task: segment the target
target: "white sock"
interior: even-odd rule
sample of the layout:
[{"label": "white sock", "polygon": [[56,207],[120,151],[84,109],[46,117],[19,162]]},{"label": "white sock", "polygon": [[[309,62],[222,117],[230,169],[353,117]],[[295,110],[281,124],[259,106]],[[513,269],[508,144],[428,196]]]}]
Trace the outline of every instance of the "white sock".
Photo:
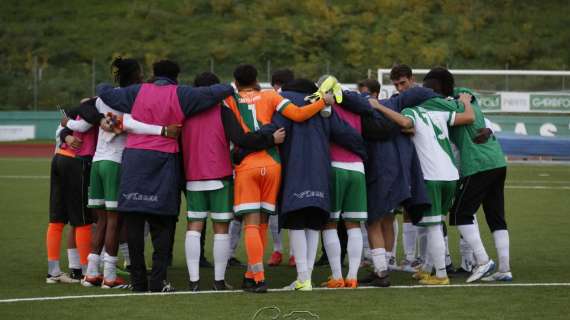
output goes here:
[{"label": "white sock", "polygon": [[128,266],[131,264],[130,261],[129,251],[128,244],[125,242],[119,244],[119,251],[121,254],[124,260],[126,265]]},{"label": "white sock", "polygon": [[486,252],[479,234],[478,229],[475,225],[471,224],[472,225],[461,225],[457,226],[463,238],[469,245],[473,250],[476,260],[477,265],[481,265],[486,263],[489,261],[489,257]]},{"label": "white sock", "polygon": [[214,261],[215,280],[217,281],[224,280],[227,264],[229,258],[230,246],[230,238],[229,234],[215,234],[214,237],[213,249]]},{"label": "white sock", "polygon": [[282,252],[282,244],[281,233],[279,232],[278,221],[278,215],[271,215],[269,218],[269,227],[271,234],[273,242],[273,245],[274,251]]},{"label": "white sock", "polygon": [[81,269],[80,259],[79,254],[77,250],[77,248],[69,248],[71,249],[67,249],[68,259],[68,265],[70,269]]},{"label": "white sock", "polygon": [[403,241],[405,260],[412,262],[415,260],[415,252],[417,237],[417,228],[412,223],[408,222],[404,222],[403,225],[402,243]]},{"label": "white sock", "polygon": [[393,222],[394,240],[393,248],[389,254],[389,258],[398,256],[397,255],[398,238],[399,232],[399,226],[398,219],[395,218]]},{"label": "white sock", "polygon": [[451,257],[449,249],[448,240],[448,236],[444,236],[445,250],[445,262],[446,266],[452,264]]},{"label": "white sock", "polygon": [[436,272],[436,277],[441,278],[447,277],[445,259],[445,245],[444,240],[443,231],[440,225],[435,225],[427,227],[428,247],[428,253],[435,268]]},{"label": "white sock", "polygon": [[416,228],[417,232],[418,246],[418,255],[424,262],[427,261],[427,228],[419,227],[420,228]]},{"label": "white sock", "polygon": [[91,277],[95,277],[100,275],[99,267],[100,263],[100,255],[92,253],[91,252],[88,256],[88,264],[86,272],[86,275]]},{"label": "white sock", "polygon": [[[317,252],[320,236],[320,231],[309,229],[305,229],[305,233],[307,241],[307,265],[309,273],[309,279],[311,279],[315,261],[316,259]],[[297,254],[295,250],[295,254]]]},{"label": "white sock", "polygon": [[304,230],[289,230],[290,245],[293,249],[296,254],[296,262],[297,280],[302,281],[310,280],[309,272],[308,268],[307,259],[307,240],[306,235]]},{"label": "white sock", "polygon": [[118,258],[117,256],[111,256],[107,254],[105,254],[104,259],[104,269],[103,276],[106,281],[115,281],[116,279],[116,269]]},{"label": "white sock", "polygon": [[361,261],[363,244],[363,240],[362,233],[360,228],[352,228],[347,230],[348,237],[347,248],[347,253],[349,261],[349,268],[347,276],[347,279],[356,279]]},{"label": "white sock", "polygon": [[385,248],[376,248],[370,250],[371,254],[372,261],[374,266],[374,270],[377,274],[379,273],[387,270],[386,253],[386,252]]},{"label": "white sock", "polygon": [[107,254],[104,245],[101,251],[100,256],[101,257],[99,265],[99,269],[102,270],[104,269],[104,258]]},{"label": "white sock", "polygon": [[59,262],[59,260],[48,260],[48,274],[52,276],[56,276],[62,273],[61,270]]},{"label": "white sock", "polygon": [[363,239],[363,256],[365,259],[369,259],[370,257],[370,250],[368,236],[366,225],[366,222],[361,222],[360,225],[361,232]]},{"label": "white sock", "polygon": [[493,236],[499,262],[499,272],[510,272],[510,268],[509,239],[509,235],[507,230],[496,230],[493,234]]},{"label": "white sock", "polygon": [[471,272],[472,268],[476,263],[474,257],[472,248],[469,245],[463,238],[464,237],[460,237],[460,245],[461,263],[461,267],[465,270]]},{"label": "white sock", "polygon": [[335,229],[327,229],[323,231],[323,244],[325,248],[331,270],[332,276],[335,279],[342,279],[341,254],[341,248],[340,241],[338,235],[336,227]]},{"label": "white sock", "polygon": [[190,281],[194,281],[194,282],[199,280],[199,269],[200,251],[201,253],[200,245],[200,241],[201,233],[196,231],[186,231],[185,248],[185,252],[187,265]]},{"label": "white sock", "polygon": [[241,222],[236,220],[232,220],[230,223],[229,229],[230,239],[230,257],[235,257],[235,253],[237,246],[238,246],[241,235]]}]

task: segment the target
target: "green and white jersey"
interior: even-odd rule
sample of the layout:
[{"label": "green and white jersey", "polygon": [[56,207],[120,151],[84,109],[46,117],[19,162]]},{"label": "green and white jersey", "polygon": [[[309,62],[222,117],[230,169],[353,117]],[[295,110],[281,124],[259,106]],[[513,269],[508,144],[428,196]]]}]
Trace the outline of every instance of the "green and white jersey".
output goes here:
[{"label": "green and white jersey", "polygon": [[[475,116],[474,124],[455,126],[450,129],[450,135],[451,141],[455,144],[459,151],[460,155],[460,164],[461,176],[469,176],[476,173],[506,166],[506,161],[500,145],[495,136],[493,136],[486,142],[482,144],[476,144],[473,140],[480,129],[487,127],[484,116],[480,108],[476,99],[471,103]],[[427,110],[432,111],[449,111],[464,112],[464,107],[462,103],[457,100],[452,100],[440,98],[434,98],[424,102],[421,106]],[[467,88],[456,88],[454,94],[457,95],[464,92],[473,95],[475,94]]]},{"label": "green and white jersey", "polygon": [[437,181],[453,181],[459,179],[459,174],[454,162],[448,130],[448,125],[452,125],[455,120],[455,112],[435,111],[429,111],[421,107],[404,108],[401,113],[412,120],[414,124],[415,132],[412,141],[417,151],[424,178],[424,180]]}]

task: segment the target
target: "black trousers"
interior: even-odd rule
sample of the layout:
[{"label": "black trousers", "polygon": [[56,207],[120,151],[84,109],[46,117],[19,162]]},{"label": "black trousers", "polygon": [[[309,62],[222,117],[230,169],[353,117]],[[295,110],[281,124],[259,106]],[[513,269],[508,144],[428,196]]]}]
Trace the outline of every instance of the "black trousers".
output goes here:
[{"label": "black trousers", "polygon": [[473,224],[474,215],[482,204],[486,220],[491,232],[498,230],[506,230],[507,226],[505,218],[504,201],[504,186],[506,178],[506,167],[502,167],[481,172],[462,178],[458,185],[458,189],[452,209],[450,211],[450,225],[462,225]]},{"label": "black trousers", "polygon": [[[129,248],[129,253],[131,261],[131,283],[133,287],[133,291],[161,291],[167,278],[167,270],[171,253],[174,227],[176,223],[176,216],[166,216],[135,212],[131,213],[124,213],[124,221],[127,226],[127,240]],[[149,282],[146,266],[144,250],[145,246],[144,237],[144,230],[145,222],[148,222],[150,227],[150,233],[154,251],[152,257],[152,269]]]}]

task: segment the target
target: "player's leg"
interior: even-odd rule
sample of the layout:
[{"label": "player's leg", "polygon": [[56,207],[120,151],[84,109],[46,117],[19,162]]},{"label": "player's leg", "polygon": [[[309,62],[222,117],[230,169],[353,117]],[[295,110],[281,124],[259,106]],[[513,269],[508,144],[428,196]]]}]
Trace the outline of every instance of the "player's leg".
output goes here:
[{"label": "player's leg", "polygon": [[386,255],[386,250],[382,226],[382,217],[376,217],[371,221],[369,217],[367,229],[370,248],[370,253],[374,268],[374,272],[367,277],[359,280],[359,283],[367,285],[386,287],[390,285]]},{"label": "player's leg", "polygon": [[395,263],[395,259],[392,255],[392,251],[394,247],[395,241],[395,229],[394,231],[395,212],[385,216],[382,220],[382,230],[384,237],[386,253],[386,257],[388,265],[388,270],[396,270]]},{"label": "player's leg", "polygon": [[200,242],[201,238],[201,233],[207,217],[208,211],[208,202],[207,193],[210,191],[186,191],[187,203],[187,229],[185,239],[185,254],[189,277],[189,287],[191,291],[199,291],[199,275],[200,267],[199,265],[201,253],[201,246]]},{"label": "player's leg", "polygon": [[67,274],[63,273],[60,267],[60,256],[62,237],[64,226],[68,222],[68,217],[65,204],[65,199],[64,194],[65,190],[64,181],[60,173],[61,167],[60,159],[62,155],[55,155],[51,163],[50,182],[50,197],[49,222],[46,234],[46,244],[48,264],[48,272],[46,278],[46,283],[51,284],[62,282],[65,283],[75,283],[79,281],[71,278]]},{"label": "player's leg", "polygon": [[341,256],[341,246],[337,228],[337,224],[340,219],[344,195],[345,188],[348,181],[344,170],[338,168],[332,167],[331,170],[330,186],[331,190],[331,209],[329,215],[329,220],[322,233],[323,247],[326,252],[331,271],[331,275],[328,281],[322,284],[330,288],[344,287],[344,280],[342,275]]},{"label": "player's leg", "polygon": [[279,232],[278,219],[278,215],[273,215],[269,217],[269,227],[271,234],[273,242],[273,251],[268,263],[269,266],[276,266],[282,263],[282,252],[283,251],[282,244],[282,239],[281,232]]},{"label": "player's leg", "polygon": [[236,250],[240,240],[242,231],[242,224],[241,217],[235,215],[234,218],[230,223],[229,227],[230,243],[230,258],[228,262],[229,266],[233,266],[246,267],[236,256]]},{"label": "player's leg", "polygon": [[486,192],[487,184],[485,172],[472,175],[464,178],[459,182],[460,186],[451,210],[450,221],[450,225],[456,225],[461,235],[473,250],[477,265],[474,268],[472,274],[466,281],[471,282],[478,280],[490,271],[494,269],[494,263],[489,257],[483,245],[478,229],[473,223],[474,215],[481,204]]},{"label": "player's leg", "polygon": [[234,183],[235,188],[234,193],[234,210],[235,214],[242,217],[244,226],[244,242],[248,261],[247,270],[244,276],[243,290],[255,292],[266,292],[267,287],[264,280],[263,257],[263,244],[260,230],[261,216],[261,173],[267,173],[265,169],[257,168],[253,169],[237,171]]},{"label": "player's leg", "polygon": [[405,209],[403,213],[402,236],[402,240],[404,252],[404,260],[400,263],[402,271],[411,272],[416,272],[418,264],[413,265],[416,259],[417,228],[412,222],[408,212]]},{"label": "player's leg", "polygon": [[357,276],[362,257],[363,239],[362,233],[360,227],[360,223],[367,220],[367,205],[366,186],[365,175],[359,172],[351,171],[348,173],[349,179],[344,194],[342,206],[342,218],[346,227],[348,239],[347,242],[347,250],[349,269],[345,281],[345,287],[357,288]]},{"label": "player's leg", "polygon": [[177,217],[175,216],[170,216],[150,215],[150,214],[145,217],[149,223],[152,242],[154,251],[152,257],[153,263],[149,281],[149,289],[153,292],[157,292],[174,291],[174,290],[167,281],[167,271],[173,243],[172,242],[172,234],[176,225]]},{"label": "player's leg", "polygon": [[[423,272],[429,276],[420,280],[420,284],[433,285],[442,285],[449,284],[449,280],[447,276],[445,260],[445,246],[443,232],[441,225],[448,209],[446,195],[444,195],[446,182],[432,181],[426,181],[426,185],[429,197],[431,201],[431,208],[423,213],[421,219],[418,224],[421,227],[426,229],[427,233],[427,254],[430,264],[429,271],[424,269]],[[432,264],[435,269],[435,277],[431,276]]]},{"label": "player's leg", "polygon": [[147,272],[144,254],[145,244],[145,227],[146,221],[144,213],[133,212],[123,214],[127,232],[127,241],[129,249],[129,253],[131,264],[130,280],[134,291],[137,292],[143,292],[148,291],[148,281]]},{"label": "player's leg", "polygon": [[209,202],[214,231],[213,251],[214,261],[214,277],[213,290],[224,290],[233,289],[225,282],[225,274],[230,254],[230,237],[228,233],[229,224],[233,219],[233,183],[230,181],[223,181],[224,186],[222,189],[214,190],[209,192]]},{"label": "player's leg", "polygon": [[506,177],[506,167],[493,170],[495,178],[483,202],[483,209],[485,213],[486,220],[493,235],[495,245],[497,252],[497,256],[499,261],[498,272],[482,279],[485,281],[512,281],[512,275],[510,267],[509,235],[505,218],[504,201],[504,185]]}]

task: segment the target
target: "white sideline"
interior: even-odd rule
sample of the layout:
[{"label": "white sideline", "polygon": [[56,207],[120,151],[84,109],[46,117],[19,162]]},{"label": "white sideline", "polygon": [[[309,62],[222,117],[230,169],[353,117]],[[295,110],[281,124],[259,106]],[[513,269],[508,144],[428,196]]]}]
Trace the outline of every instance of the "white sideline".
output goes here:
[{"label": "white sideline", "polygon": [[[192,295],[197,294],[217,294],[240,293],[246,293],[241,290],[215,291],[201,291],[197,292],[185,291],[181,291],[166,293],[134,293],[86,295],[66,296],[40,297],[24,298],[2,299],[1,298],[0,303],[9,303],[26,302],[45,301],[79,299],[108,298],[142,296]],[[421,285],[399,286],[392,286],[388,288],[366,287],[359,287],[355,290],[372,289],[422,289],[445,288],[469,288],[492,287],[566,287],[570,286],[570,283],[516,283],[508,284],[504,283],[488,284],[465,284],[443,285],[425,286]],[[356,289],[334,288],[313,288],[314,291],[339,290],[345,290],[348,292]],[[269,292],[294,292],[289,289],[269,289]]]}]

